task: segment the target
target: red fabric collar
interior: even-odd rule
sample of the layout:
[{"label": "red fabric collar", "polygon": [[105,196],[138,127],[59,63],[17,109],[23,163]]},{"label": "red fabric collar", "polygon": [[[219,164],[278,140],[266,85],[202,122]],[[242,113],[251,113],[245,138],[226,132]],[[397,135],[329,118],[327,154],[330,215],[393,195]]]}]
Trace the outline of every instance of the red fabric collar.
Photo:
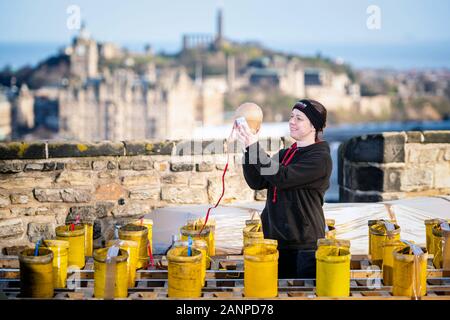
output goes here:
[{"label": "red fabric collar", "polygon": [[[281,165],[286,166],[288,166],[290,162],[291,162],[294,156],[298,149],[297,148],[297,143],[294,143],[286,152],[283,157],[282,162],[281,160]],[[277,199],[277,189],[278,188],[274,187],[274,192],[272,200],[273,203],[276,203]]]}]

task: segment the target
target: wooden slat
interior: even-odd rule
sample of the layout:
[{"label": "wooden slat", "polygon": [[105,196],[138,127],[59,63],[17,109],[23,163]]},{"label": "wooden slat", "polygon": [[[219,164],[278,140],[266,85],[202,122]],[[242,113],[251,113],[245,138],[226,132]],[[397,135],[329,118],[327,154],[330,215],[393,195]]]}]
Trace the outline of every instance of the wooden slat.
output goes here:
[{"label": "wooden slat", "polygon": [[219,298],[229,298],[233,297],[234,293],[232,292],[214,292],[213,295],[214,297]]},{"label": "wooden slat", "polygon": [[71,299],[85,299],[85,295],[84,292],[68,292],[67,295],[68,298]]},{"label": "wooden slat", "polygon": [[158,297],[158,293],[156,292],[144,292],[140,291],[142,292],[135,292],[129,295],[130,298],[135,299],[149,299],[153,300],[157,298]]},{"label": "wooden slat", "polygon": [[287,292],[288,297],[315,297],[314,293],[310,292],[301,292],[289,291],[291,292]]}]

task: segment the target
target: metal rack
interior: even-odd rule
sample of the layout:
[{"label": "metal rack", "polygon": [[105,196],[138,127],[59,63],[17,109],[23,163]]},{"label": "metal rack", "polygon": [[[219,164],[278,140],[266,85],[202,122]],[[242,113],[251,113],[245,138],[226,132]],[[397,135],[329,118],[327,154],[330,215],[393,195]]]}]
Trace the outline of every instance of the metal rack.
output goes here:
[{"label": "metal rack", "polygon": [[[243,256],[214,256],[211,262],[211,269],[206,272],[206,283],[202,291],[202,299],[244,299],[244,283]],[[382,272],[379,268],[371,265],[366,255],[352,255],[351,270],[350,297],[334,299],[360,299],[364,300],[377,299],[399,300],[412,298],[392,296],[391,291],[392,287],[383,285]],[[137,270],[135,286],[128,289],[128,299],[162,299],[167,299],[167,271],[165,261],[162,256],[155,256],[155,268]],[[85,267],[77,272],[68,272],[68,287],[64,289],[55,289],[54,299],[93,299],[94,277],[93,263],[92,258],[88,258]],[[20,285],[19,264],[17,256],[0,256],[0,291],[10,299],[20,299]],[[328,299],[315,296],[315,280],[307,279],[278,279],[278,299]],[[427,296],[420,298],[424,300],[432,299],[437,300],[450,300],[450,274],[446,274],[441,270],[434,268],[430,259],[428,263],[427,286]]]}]

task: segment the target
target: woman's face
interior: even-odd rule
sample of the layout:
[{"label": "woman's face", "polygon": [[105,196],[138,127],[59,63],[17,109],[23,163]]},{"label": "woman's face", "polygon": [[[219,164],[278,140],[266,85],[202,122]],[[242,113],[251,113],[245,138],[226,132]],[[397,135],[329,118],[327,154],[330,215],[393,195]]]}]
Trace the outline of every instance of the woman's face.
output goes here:
[{"label": "woman's face", "polygon": [[291,116],[289,122],[290,136],[294,139],[298,141],[302,140],[306,137],[310,135],[315,135],[315,130],[313,126],[307,116],[302,112],[296,109],[292,109]]}]

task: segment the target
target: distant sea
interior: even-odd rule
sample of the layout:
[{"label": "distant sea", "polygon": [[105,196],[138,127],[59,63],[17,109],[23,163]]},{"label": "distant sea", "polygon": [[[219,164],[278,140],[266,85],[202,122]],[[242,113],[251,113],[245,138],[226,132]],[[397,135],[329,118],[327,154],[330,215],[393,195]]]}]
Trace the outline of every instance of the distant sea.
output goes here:
[{"label": "distant sea", "polygon": [[[341,58],[346,62],[357,68],[376,68],[407,69],[450,68],[450,42],[435,42],[437,43],[417,44],[396,44],[392,45],[362,44],[343,45],[329,44],[314,45],[310,44],[265,44],[269,47],[289,53],[295,53],[303,55],[312,56],[320,52],[322,56],[333,58]],[[35,65],[47,57],[57,54],[59,48],[65,47],[68,43],[15,43],[0,42],[0,70],[8,65],[15,69],[28,65]],[[180,43],[151,43],[155,52],[163,50],[168,53],[173,53],[180,49]],[[144,43],[132,43],[130,44],[120,44],[133,51],[143,51]]]},{"label": "distant sea", "polygon": [[299,46],[295,45],[281,45],[272,47],[280,47],[283,51],[295,53],[308,56],[315,55],[320,52],[322,56],[333,58],[340,58],[351,65],[356,68],[382,68],[402,70],[409,69],[427,69],[450,68],[450,41],[448,42],[410,43],[389,45],[387,44],[353,44],[349,45],[341,44],[329,44],[313,45],[307,44]]}]

